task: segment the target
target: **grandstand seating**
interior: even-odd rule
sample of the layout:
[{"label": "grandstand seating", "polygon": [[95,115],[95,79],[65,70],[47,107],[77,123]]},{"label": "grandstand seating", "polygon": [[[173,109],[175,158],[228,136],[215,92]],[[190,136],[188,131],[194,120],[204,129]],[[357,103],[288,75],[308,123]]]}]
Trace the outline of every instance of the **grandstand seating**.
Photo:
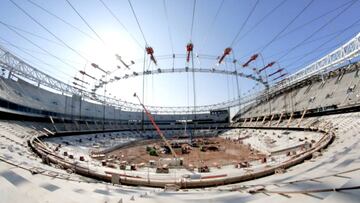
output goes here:
[{"label": "grandstand seating", "polygon": [[263,100],[258,102],[246,108],[250,110],[241,113],[241,118],[254,118],[265,115],[269,117],[273,115],[279,115],[282,113],[289,113],[298,111],[301,112],[306,109],[337,108],[341,108],[357,104],[360,100],[358,91],[360,79],[358,76],[358,64],[355,63],[332,72],[328,73],[321,77],[317,77],[314,79],[303,81],[284,91],[284,93],[271,96],[271,101]]},{"label": "grandstand seating", "polygon": [[[220,175],[227,169],[229,178],[234,174],[247,174],[265,169],[270,166],[288,161],[290,152],[301,154],[304,145],[311,143],[315,145],[320,142],[324,133],[332,132],[335,136],[333,143],[328,147],[312,153],[310,159],[301,164],[282,170],[277,170],[276,174],[258,179],[211,188],[182,190],[175,193],[153,188],[112,185],[72,173],[72,170],[63,170],[60,164],[43,165],[44,159],[33,152],[28,142],[42,136],[41,143],[52,149],[62,142],[66,146],[59,151],[59,155],[66,150],[75,156],[74,162],[76,167],[84,166],[79,161],[79,156],[85,156],[85,160],[91,160],[87,155],[91,147],[97,145],[99,150],[110,148],[130,141],[157,136],[153,128],[148,126],[146,131],[142,132],[139,124],[130,120],[139,120],[141,113],[122,112],[118,115],[115,108],[107,107],[106,118],[103,118],[102,105],[83,100],[82,118],[71,119],[69,115],[76,116],[81,112],[73,106],[78,98],[62,95],[40,88],[20,79],[8,79],[0,77],[0,98],[26,107],[58,113],[62,116],[54,116],[54,123],[47,117],[38,120],[34,113],[31,118],[1,118],[0,123],[0,191],[6,191],[6,194],[2,193],[1,201],[8,202],[24,201],[33,202],[45,201],[58,202],[86,201],[90,195],[95,202],[118,202],[135,200],[139,202],[163,202],[167,201],[182,202],[206,202],[210,199],[217,202],[263,202],[267,201],[282,202],[316,202],[320,200],[327,202],[358,202],[360,195],[355,189],[344,192],[315,192],[311,190],[359,187],[360,173],[359,153],[360,113],[355,108],[359,103],[359,82],[357,63],[318,77],[302,81],[289,89],[275,95],[271,95],[270,100],[259,101],[237,116],[232,124],[219,122],[200,126],[197,132],[209,136],[217,135],[233,140],[240,140],[270,157],[269,162],[264,164],[257,160],[251,163],[254,167],[247,171],[236,169],[231,166],[225,166],[221,169],[214,169],[211,174]],[[184,126],[176,128],[167,121],[183,120],[184,115],[172,115],[157,115],[157,119],[164,122],[159,124],[167,137],[176,136],[183,130]],[[98,172],[104,172],[96,162],[87,161],[88,168]],[[147,176],[146,168],[137,172],[129,172],[128,175]],[[181,180],[182,171],[178,171],[171,178]],[[197,115],[204,120],[212,118],[209,114]],[[169,178],[154,175],[154,172],[150,177]],[[86,142],[79,142],[79,139],[90,140]],[[56,137],[57,133],[67,137]],[[61,201],[58,195],[62,195]]]},{"label": "grandstand seating", "polygon": [[[350,191],[346,193],[317,193],[306,195],[295,193],[280,195],[276,193],[269,193],[268,196],[261,193],[241,193],[223,192],[237,190],[248,191],[255,190],[260,185],[270,191],[288,191],[334,187],[353,186],[358,184],[355,177],[359,177],[358,168],[360,164],[356,161],[360,155],[357,149],[359,142],[358,138],[360,113],[349,113],[337,115],[327,115],[314,118],[304,118],[302,126],[322,127],[329,123],[336,131],[336,138],[332,146],[321,152],[321,156],[317,156],[301,165],[293,167],[284,173],[256,180],[199,191],[193,190],[189,192],[183,191],[171,194],[158,189],[145,188],[117,187],[105,184],[98,184],[95,180],[86,179],[75,174],[68,174],[62,170],[41,164],[38,157],[30,151],[26,144],[26,140],[43,132],[43,127],[49,127],[49,123],[44,123],[25,121],[0,121],[0,148],[1,154],[0,158],[15,166],[20,166],[25,169],[13,168],[4,163],[0,163],[0,178],[2,182],[0,189],[9,191],[9,195],[2,196],[6,202],[14,199],[12,193],[17,192],[17,199],[24,200],[29,197],[34,200],[38,200],[40,194],[45,195],[46,200],[53,201],[56,196],[51,191],[56,191],[68,194],[63,200],[69,201],[73,199],[83,199],[80,195],[93,192],[93,200],[117,202],[121,199],[128,201],[132,199],[139,201],[157,202],[169,198],[176,198],[180,202],[187,201],[190,197],[205,201],[209,198],[218,201],[237,202],[241,200],[253,202],[274,201],[305,201],[314,202],[320,199],[327,202],[348,201],[357,202],[359,195]],[[309,135],[299,132],[283,133],[287,131],[275,131],[268,129],[250,129],[235,129],[223,132],[221,136],[225,136],[234,138],[250,136],[252,138],[246,141],[260,150],[271,152],[277,150],[272,144],[265,145],[264,139],[274,139],[276,144],[290,148],[292,144],[287,138],[292,136],[294,141]],[[140,135],[136,132],[122,132],[125,139]],[[23,188],[33,187],[33,193],[26,193],[18,184],[24,184]],[[296,127],[299,119],[294,119],[290,127]],[[34,175],[23,172],[26,170],[43,175]],[[258,127],[269,127],[265,125],[258,124]],[[105,200],[102,191],[108,195]],[[10,177],[17,177],[18,182]],[[82,138],[75,135],[74,139]],[[9,189],[15,185],[16,189]],[[246,124],[250,126],[255,122]],[[115,136],[121,134],[114,132]],[[60,138],[48,138],[51,140]],[[77,192],[81,188],[82,193]],[[274,121],[272,125],[277,125]]]}]

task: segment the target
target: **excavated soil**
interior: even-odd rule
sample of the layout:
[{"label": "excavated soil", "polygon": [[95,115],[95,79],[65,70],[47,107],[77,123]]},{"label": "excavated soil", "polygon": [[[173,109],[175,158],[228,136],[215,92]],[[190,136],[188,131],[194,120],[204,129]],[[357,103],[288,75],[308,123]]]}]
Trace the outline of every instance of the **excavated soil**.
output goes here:
[{"label": "excavated soil", "polygon": [[[214,166],[220,166],[232,164],[241,162],[261,159],[261,158],[266,156],[246,145],[241,143],[241,141],[234,141],[225,139],[218,137],[206,139],[210,142],[215,143],[210,145],[215,145],[219,147],[219,151],[207,151],[205,152],[201,151],[199,147],[191,147],[191,150],[189,154],[181,154],[181,148],[173,148],[179,158],[183,158],[185,166],[192,165],[196,167],[201,165]],[[111,152],[107,154],[106,153],[107,157],[114,157],[120,161],[126,161],[130,164],[142,164],[140,163],[148,164],[150,160],[156,161],[160,158],[169,158],[174,157],[170,154],[158,153],[158,156],[150,156],[146,149],[147,145],[151,147],[156,146],[158,147],[163,145],[163,141],[159,140],[146,140],[144,141],[140,141],[126,146]],[[169,140],[170,143],[174,140]]]}]

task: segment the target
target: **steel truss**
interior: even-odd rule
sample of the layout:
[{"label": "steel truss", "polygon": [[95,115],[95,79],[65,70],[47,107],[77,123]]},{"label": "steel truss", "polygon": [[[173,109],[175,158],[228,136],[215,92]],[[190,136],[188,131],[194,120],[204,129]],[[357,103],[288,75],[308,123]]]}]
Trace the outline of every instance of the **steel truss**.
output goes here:
[{"label": "steel truss", "polygon": [[[84,91],[71,85],[65,83],[39,70],[25,62],[4,48],[0,46],[0,66],[8,71],[12,75],[30,80],[39,86],[41,85],[66,95],[81,95],[86,100],[101,104],[104,104],[113,106],[124,111],[141,112],[143,108],[138,104],[137,104],[113,98],[104,96],[100,94],[94,94],[88,91]],[[237,99],[232,100],[210,105],[196,106],[195,108],[190,106],[176,106],[170,107],[150,106],[146,106],[150,112],[158,114],[175,114],[200,113],[206,113],[212,110],[221,109],[225,109],[239,105],[239,100]],[[261,79],[254,76],[241,73],[221,70],[199,69],[195,69],[196,72],[212,72],[220,74],[227,74],[252,79],[264,84]],[[186,68],[182,69],[166,69],[159,71],[155,71],[150,74],[177,72],[182,72],[193,71]],[[253,100],[254,94],[246,97],[241,97],[241,103],[246,103]],[[148,71],[144,73],[138,73],[138,75],[149,74]]]},{"label": "steel truss", "polygon": [[[286,78],[281,82],[270,87],[269,91],[265,91],[259,92],[236,99],[215,104],[194,107],[188,106],[161,107],[159,106],[146,106],[152,113],[163,114],[167,113],[172,114],[201,113],[209,112],[210,110],[221,109],[225,109],[241,105],[247,105],[252,103],[261,98],[270,92],[275,92],[287,87],[300,81],[315,75],[324,73],[336,67],[343,65],[352,59],[359,56],[360,52],[360,32],[357,35],[342,46],[325,56]],[[14,75],[25,78],[34,82],[38,85],[42,85],[49,88],[65,94],[75,95],[82,95],[84,99],[107,105],[111,105],[126,111],[142,112],[142,108],[140,105],[118,99],[107,97],[97,94],[93,94],[87,91],[82,91],[51,76],[43,72],[28,64],[2,47],[0,47],[0,66]],[[252,75],[246,75],[242,73],[234,71],[229,71],[214,69],[194,69],[195,72],[226,74],[252,79],[265,85],[267,85],[260,77],[258,78]],[[178,69],[166,69],[156,70],[152,72],[141,72],[123,77],[135,77],[141,75],[166,73],[179,72],[189,72],[194,70],[187,68],[182,68]]]},{"label": "steel truss", "polygon": [[352,59],[359,56],[360,52],[360,31],[356,36],[343,45],[327,55],[314,62],[302,69],[286,78],[280,83],[269,89],[273,92],[279,90],[315,75],[322,74],[334,68],[342,66],[349,62]]},{"label": "steel truss", "polygon": [[162,74],[167,73],[184,73],[188,72],[205,73],[213,73],[218,74],[229,75],[251,79],[264,85],[267,83],[263,81],[261,77],[256,77],[252,74],[246,74],[236,71],[232,71],[216,69],[209,69],[197,68],[191,69],[187,67],[183,68],[165,69],[152,70],[154,71],[148,70],[144,72],[133,72],[133,74],[127,75],[119,78],[124,79],[126,79],[139,76],[146,75]]}]

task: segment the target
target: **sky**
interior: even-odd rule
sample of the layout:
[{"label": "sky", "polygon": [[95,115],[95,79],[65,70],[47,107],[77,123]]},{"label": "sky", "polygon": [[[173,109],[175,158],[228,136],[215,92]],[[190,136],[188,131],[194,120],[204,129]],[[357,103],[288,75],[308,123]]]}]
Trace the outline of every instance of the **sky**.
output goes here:
[{"label": "sky", "polygon": [[[251,68],[261,68],[272,60],[277,63],[268,70],[267,74],[284,67],[286,73],[291,74],[329,53],[356,35],[360,30],[360,3],[356,0],[153,0],[130,0],[135,13],[135,17],[127,0],[0,0],[0,45],[34,67],[67,83],[72,83],[76,76],[91,84],[85,85],[87,90],[92,89],[97,82],[78,73],[82,70],[99,79],[104,73],[92,67],[90,63],[95,63],[105,70],[111,72],[107,79],[146,70],[192,67],[205,69],[234,70],[248,74],[255,74]],[[144,104],[160,106],[194,106],[193,78],[191,73],[173,73],[145,76]],[[237,88],[236,77],[210,73],[195,73],[195,105],[205,105],[223,102],[261,90],[263,87],[250,79],[239,77],[239,89]],[[142,76],[131,79],[117,81],[107,85],[106,95],[137,103],[133,95],[134,91],[142,95]],[[184,57],[186,53],[186,46],[191,41],[194,46],[194,63],[187,63]],[[152,63],[144,52],[145,45],[153,47],[158,64]],[[221,56],[226,47],[232,47],[232,52],[224,63],[218,65],[216,57]],[[256,52],[262,56],[250,64],[250,68],[240,67]],[[121,56],[126,63],[135,62],[127,71],[116,58],[116,54]],[[235,68],[232,62],[234,58],[239,62]],[[103,94],[103,90],[99,89],[97,93]],[[104,4],[110,9],[112,13],[107,10]],[[175,60],[171,58],[175,53]]]}]

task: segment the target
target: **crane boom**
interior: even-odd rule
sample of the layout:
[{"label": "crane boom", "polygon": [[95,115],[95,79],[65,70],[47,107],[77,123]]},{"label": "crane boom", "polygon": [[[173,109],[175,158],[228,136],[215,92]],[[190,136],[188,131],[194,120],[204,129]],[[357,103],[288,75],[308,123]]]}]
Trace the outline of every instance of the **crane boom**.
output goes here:
[{"label": "crane boom", "polygon": [[156,130],[159,135],[165,143],[168,148],[169,146],[169,148],[171,152],[174,157],[174,158],[178,158],[177,155],[169,143],[160,129],[157,125],[152,115],[151,114],[145,107],[141,102],[139,98],[136,94],[135,92],[134,96],[138,98],[139,102],[143,108],[147,116],[151,122],[153,126]]}]

